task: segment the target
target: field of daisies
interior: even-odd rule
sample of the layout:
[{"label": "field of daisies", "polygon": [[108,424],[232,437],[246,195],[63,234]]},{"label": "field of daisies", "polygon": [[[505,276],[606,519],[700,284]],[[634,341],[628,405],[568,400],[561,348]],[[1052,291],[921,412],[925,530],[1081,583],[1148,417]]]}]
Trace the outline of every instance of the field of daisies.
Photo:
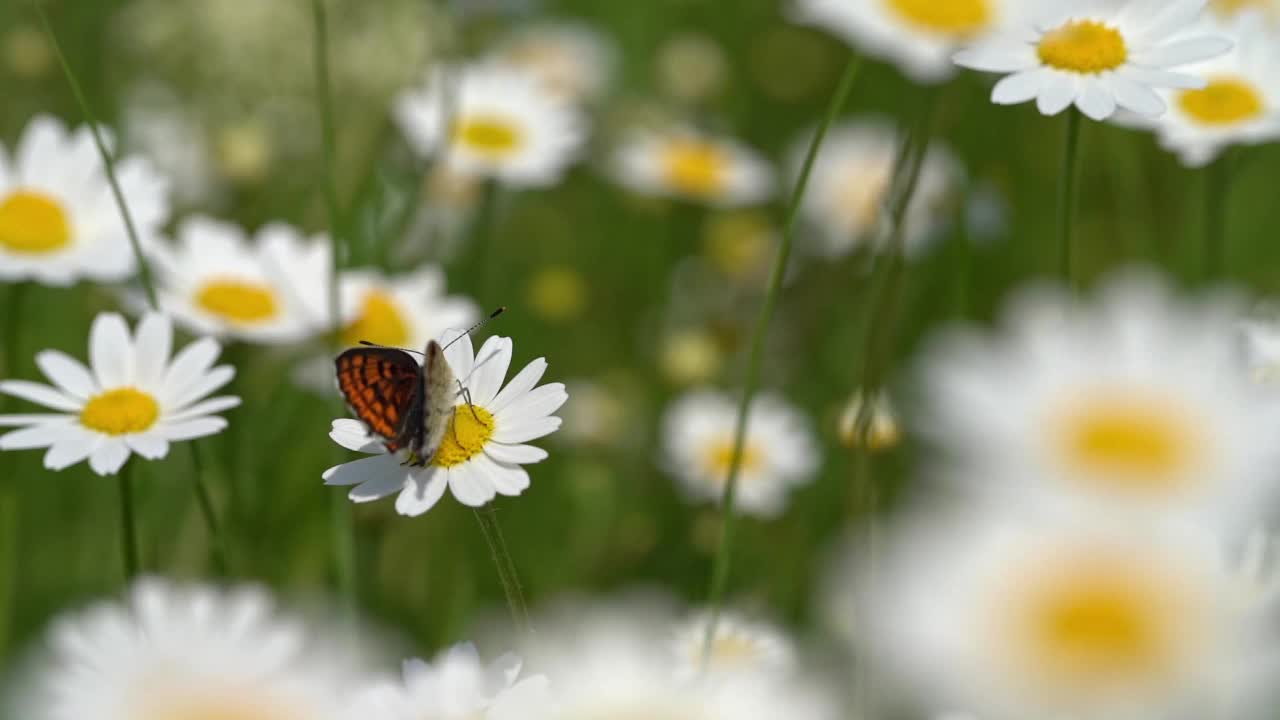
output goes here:
[{"label": "field of daisies", "polygon": [[1280,709],[1280,0],[11,0],[0,12],[0,720],[1253,720]]}]

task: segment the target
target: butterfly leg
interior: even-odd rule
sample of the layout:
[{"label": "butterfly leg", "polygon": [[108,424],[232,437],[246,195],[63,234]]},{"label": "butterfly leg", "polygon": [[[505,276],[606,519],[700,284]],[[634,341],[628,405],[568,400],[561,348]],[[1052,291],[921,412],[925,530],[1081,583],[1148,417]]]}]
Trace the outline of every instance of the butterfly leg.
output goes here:
[{"label": "butterfly leg", "polygon": [[460,380],[456,380],[459,386],[460,392],[467,404],[474,418],[479,423],[483,423],[475,411],[475,407],[473,403],[469,389],[462,384]]}]

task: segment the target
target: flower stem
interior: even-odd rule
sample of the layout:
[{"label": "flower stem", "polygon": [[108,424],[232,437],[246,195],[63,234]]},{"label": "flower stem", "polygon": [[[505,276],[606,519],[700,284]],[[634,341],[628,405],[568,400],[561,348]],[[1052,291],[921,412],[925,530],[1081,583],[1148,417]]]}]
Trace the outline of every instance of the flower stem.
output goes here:
[{"label": "flower stem", "polygon": [[31,0],[30,4],[40,20],[49,41],[87,124],[103,164],[105,174],[122,217],[139,270],[139,279],[151,309],[158,309],[157,297],[149,267],[145,257],[137,229],[115,172],[114,161],[104,141],[91,108],[83,92],[80,84],[63,51],[46,13],[37,0]]},{"label": "flower stem", "polygon": [[19,339],[22,327],[22,321],[25,316],[25,309],[26,300],[31,290],[30,282],[19,282],[10,286],[6,300],[5,309],[4,332],[3,336],[0,340],[3,344],[3,365],[0,369],[0,377],[13,377],[17,369],[19,354]]},{"label": "flower stem", "polygon": [[723,516],[719,544],[710,579],[709,600],[710,615],[704,640],[703,658],[704,664],[709,656],[722,608],[725,589],[730,570],[734,525],[734,504],[742,462],[749,410],[758,385],[767,332],[776,308],[792,247],[801,205],[816,158],[829,129],[839,115],[851,92],[862,65],[861,56],[852,56],[849,61],[832,96],[824,116],[811,141],[799,176],[789,199],[783,235],[772,267],[764,301],[753,332],[741,399],[737,413],[729,471],[721,502]]},{"label": "flower stem", "polygon": [[476,264],[474,273],[484,281],[480,289],[480,297],[486,302],[493,303],[491,295],[497,287],[497,283],[502,277],[501,265],[503,259],[498,251],[496,233],[501,191],[497,181],[493,179],[488,179],[483,182],[479,204],[473,223],[471,233],[471,241],[475,247]]},{"label": "flower stem", "polygon": [[1068,112],[1059,190],[1058,206],[1059,252],[1059,268],[1061,279],[1070,287],[1075,287],[1072,231],[1073,227],[1078,181],[1078,164],[1079,146],[1082,116],[1078,109],[1071,108]]},{"label": "flower stem", "polygon": [[313,55],[317,111],[321,128],[322,184],[328,223],[331,259],[328,283],[328,302],[330,329],[336,335],[340,329],[339,275],[342,259],[341,214],[334,177],[335,141],[328,55],[328,22],[324,0],[312,0],[313,20]]},{"label": "flower stem", "polygon": [[1202,275],[1205,281],[1209,282],[1221,279],[1226,271],[1227,257],[1226,237],[1227,223],[1227,204],[1230,190],[1231,178],[1229,163],[1229,155],[1225,154],[1205,169],[1203,177],[1204,191],[1204,201]]},{"label": "flower stem", "polygon": [[124,575],[127,582],[131,582],[137,574],[139,566],[138,551],[134,513],[133,483],[132,476],[135,463],[127,462],[120,472],[118,478],[120,506],[120,519],[121,547]]},{"label": "flower stem", "polygon": [[491,506],[483,509],[476,509],[474,512],[495,564],[511,616],[517,632],[522,634],[528,631],[530,626],[527,609],[516,570],[505,543],[495,509]]},{"label": "flower stem", "polygon": [[220,527],[211,497],[204,479],[204,466],[200,453],[198,443],[193,441],[190,445],[190,450],[193,469],[193,485],[199,507],[210,539],[214,568],[219,575],[225,576],[229,569],[225,542],[220,531]]}]

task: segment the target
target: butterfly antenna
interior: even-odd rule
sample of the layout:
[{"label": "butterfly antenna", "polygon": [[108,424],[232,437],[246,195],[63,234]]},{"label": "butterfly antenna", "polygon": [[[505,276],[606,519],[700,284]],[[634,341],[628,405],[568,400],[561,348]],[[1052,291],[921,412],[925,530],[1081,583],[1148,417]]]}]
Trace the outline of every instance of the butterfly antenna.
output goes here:
[{"label": "butterfly antenna", "polygon": [[403,348],[383,345],[364,340],[359,340],[358,344],[369,347],[398,350],[419,355],[426,356],[423,352],[407,348]]},{"label": "butterfly antenna", "polygon": [[445,345],[442,349],[446,349],[464,336],[468,336],[475,331],[500,315],[506,311],[506,306],[501,306],[496,309],[487,317],[474,324],[463,333]]}]

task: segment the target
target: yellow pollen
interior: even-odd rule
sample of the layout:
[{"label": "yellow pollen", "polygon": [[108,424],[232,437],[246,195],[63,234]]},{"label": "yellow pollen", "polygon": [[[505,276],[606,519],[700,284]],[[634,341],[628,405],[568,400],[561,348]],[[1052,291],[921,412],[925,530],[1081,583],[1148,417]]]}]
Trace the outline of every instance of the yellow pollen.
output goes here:
[{"label": "yellow pollen", "polygon": [[266,285],[232,279],[209,281],[195,295],[195,304],[207,311],[231,323],[241,325],[254,325],[268,321],[275,317],[278,311],[276,297],[274,291]]},{"label": "yellow pollen", "polygon": [[359,317],[343,331],[342,341],[345,346],[355,346],[362,340],[393,347],[402,347],[407,345],[411,340],[409,327],[395,299],[386,293],[378,291],[370,291],[364,296]]},{"label": "yellow pollen", "polygon": [[675,190],[695,197],[711,197],[721,193],[726,182],[730,161],[727,153],[716,145],[694,140],[677,140],[671,142],[665,150],[662,162],[666,182]]},{"label": "yellow pollen", "polygon": [[66,213],[56,199],[39,192],[28,190],[17,190],[4,197],[0,204],[0,247],[17,254],[39,255],[55,252],[69,245],[73,237]]},{"label": "yellow pollen", "polygon": [[992,12],[989,0],[886,0],[889,8],[910,24],[927,31],[957,38],[969,37],[988,27],[992,21]]},{"label": "yellow pollen", "polygon": [[1196,465],[1202,450],[1201,439],[1183,409],[1160,397],[1142,397],[1121,393],[1098,393],[1095,397],[1072,405],[1052,431],[1057,434],[1058,449],[1066,466],[1083,480],[1117,489],[1159,493],[1178,489],[1193,480],[1191,469]]},{"label": "yellow pollen", "polygon": [[142,432],[151,427],[159,416],[159,405],[151,395],[131,387],[125,387],[107,391],[93,397],[87,402],[80,415],[80,423],[89,429],[111,435],[121,435]]},{"label": "yellow pollen", "polygon": [[1079,74],[1099,74],[1117,69],[1123,65],[1129,57],[1126,41],[1119,31],[1102,23],[1090,20],[1070,21],[1058,28],[1045,34],[1039,43],[1037,50],[1040,61],[1053,68]]},{"label": "yellow pollen", "polygon": [[1212,78],[1208,85],[1203,89],[1181,91],[1176,102],[1184,114],[1203,125],[1216,126],[1226,126],[1246,122],[1262,116],[1265,111],[1265,105],[1262,97],[1254,85],[1242,79],[1230,77]]},{"label": "yellow pollen", "polygon": [[481,453],[495,431],[495,419],[489,411],[477,405],[460,404],[456,407],[449,427],[440,446],[432,460],[432,464],[439,467],[451,467],[462,464]]},{"label": "yellow pollen", "polygon": [[[721,441],[713,444],[707,448],[705,457],[706,469],[712,479],[717,483],[726,483],[731,467],[733,452],[733,444],[732,439],[726,438]],[[757,447],[748,442],[743,446],[740,469],[740,478],[762,470],[765,462],[765,454]]]},{"label": "yellow pollen", "polygon": [[454,141],[476,153],[492,159],[502,159],[517,151],[524,143],[523,132],[520,128],[505,118],[493,116],[474,116],[460,119],[454,129]]}]

